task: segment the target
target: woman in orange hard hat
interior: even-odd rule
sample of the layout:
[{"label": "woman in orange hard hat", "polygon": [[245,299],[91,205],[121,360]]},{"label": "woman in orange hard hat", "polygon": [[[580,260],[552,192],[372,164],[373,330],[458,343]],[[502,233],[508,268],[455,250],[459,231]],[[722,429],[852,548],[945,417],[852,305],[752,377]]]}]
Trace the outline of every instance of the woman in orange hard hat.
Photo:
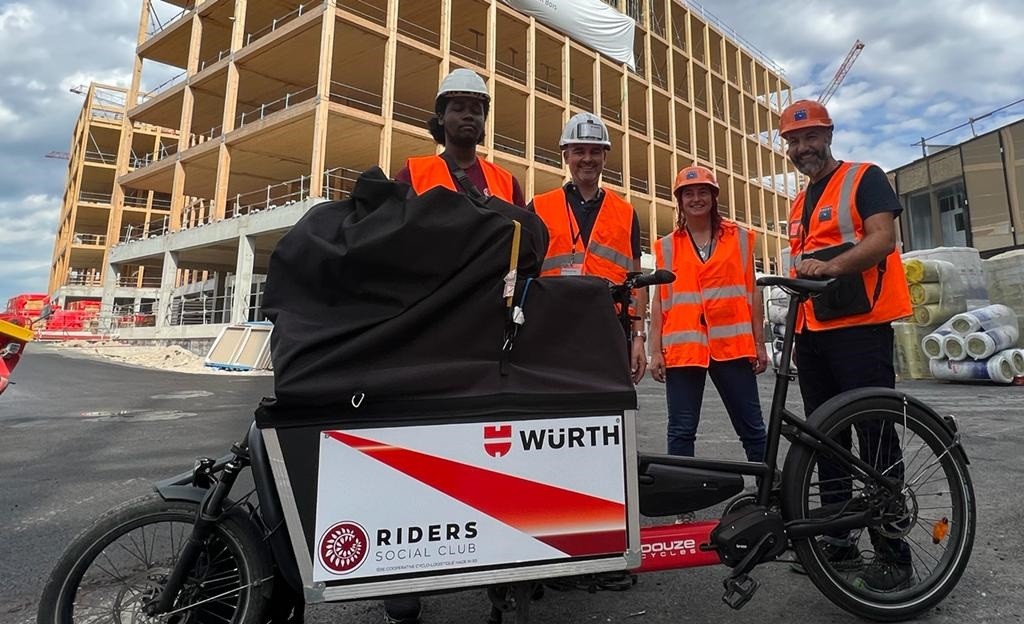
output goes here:
[{"label": "woman in orange hard hat", "polygon": [[753,256],[754,234],[719,215],[717,201],[719,186],[713,173],[703,166],[690,166],[679,171],[673,188],[677,206],[675,230],[655,243],[656,268],[672,270],[677,277],[673,283],[659,286],[652,305],[650,369],[654,380],[666,383],[668,414],[668,453],[693,457],[706,377],[710,376],[724,402],[734,428],[741,441],[748,461],[761,462],[764,457],[766,434],[755,377],[767,368],[767,356],[763,336],[763,316],[759,293],[755,287]]}]

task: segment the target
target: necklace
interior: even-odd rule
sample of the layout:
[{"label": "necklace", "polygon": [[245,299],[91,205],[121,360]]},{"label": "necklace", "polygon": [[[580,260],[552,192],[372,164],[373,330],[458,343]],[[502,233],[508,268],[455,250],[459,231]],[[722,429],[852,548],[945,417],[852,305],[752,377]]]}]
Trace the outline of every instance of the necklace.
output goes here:
[{"label": "necklace", "polygon": [[697,250],[699,256],[702,261],[706,261],[710,254],[713,236],[709,234],[707,241],[703,244],[698,244],[692,232],[687,227],[687,232]]}]

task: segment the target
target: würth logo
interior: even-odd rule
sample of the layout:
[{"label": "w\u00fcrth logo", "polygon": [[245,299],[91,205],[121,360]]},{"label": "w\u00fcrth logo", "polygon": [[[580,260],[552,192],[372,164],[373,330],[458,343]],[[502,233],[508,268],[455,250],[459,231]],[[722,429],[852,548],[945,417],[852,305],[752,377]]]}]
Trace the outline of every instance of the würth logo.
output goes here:
[{"label": "w\u00fcrth logo", "polygon": [[335,574],[346,574],[358,568],[367,556],[369,541],[366,531],[358,524],[345,520],[334,525],[325,532],[320,541],[319,554],[322,565],[329,571]]},{"label": "w\u00fcrth logo", "polygon": [[485,452],[492,457],[502,457],[508,453],[512,447],[512,425],[499,425],[497,426],[484,426],[483,438],[484,438],[483,444]]}]

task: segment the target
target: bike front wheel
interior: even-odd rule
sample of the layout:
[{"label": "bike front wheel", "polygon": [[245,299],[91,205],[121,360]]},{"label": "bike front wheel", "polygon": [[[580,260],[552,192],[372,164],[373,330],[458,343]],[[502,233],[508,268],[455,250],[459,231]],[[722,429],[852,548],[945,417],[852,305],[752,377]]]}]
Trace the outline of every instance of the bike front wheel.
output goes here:
[{"label": "bike front wheel", "polygon": [[902,487],[896,497],[873,479],[839,463],[826,448],[817,449],[797,443],[792,446],[785,463],[782,506],[785,520],[825,520],[869,510],[873,516],[869,527],[812,538],[794,539],[792,543],[803,568],[817,588],[835,604],[859,616],[880,621],[898,621],[911,618],[937,605],[957,584],[968,562],[974,540],[976,516],[973,488],[964,457],[949,429],[934,414],[915,403],[892,396],[874,396],[854,400],[828,413],[816,412],[808,422],[823,435],[839,443]]},{"label": "bike front wheel", "polygon": [[49,578],[42,594],[37,619],[37,624],[68,624],[92,622],[187,622],[191,624],[252,624],[262,621],[272,586],[273,574],[268,552],[251,520],[238,508],[226,512],[207,540],[169,614],[149,617],[145,606],[158,596],[191,532],[199,504],[185,501],[166,501],[154,494],[126,503],[108,512],[70,544]]}]

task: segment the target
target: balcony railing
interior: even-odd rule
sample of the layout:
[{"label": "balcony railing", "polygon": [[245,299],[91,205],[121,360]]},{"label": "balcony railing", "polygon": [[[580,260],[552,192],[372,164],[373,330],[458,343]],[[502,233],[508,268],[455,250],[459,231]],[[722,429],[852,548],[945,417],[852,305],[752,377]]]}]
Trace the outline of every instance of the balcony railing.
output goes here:
[{"label": "balcony railing", "polygon": [[79,196],[79,201],[81,202],[103,204],[110,204],[112,200],[112,193],[106,192],[100,192],[80,191]]},{"label": "balcony railing", "polygon": [[646,134],[647,130],[647,124],[645,120],[638,119],[634,118],[630,118],[628,124],[629,128],[637,132],[642,134]]},{"label": "balcony railing", "polygon": [[499,60],[495,60],[495,71],[499,74],[525,85],[527,80],[526,72],[525,68],[522,68],[511,65]]},{"label": "balcony railing", "polygon": [[148,203],[147,197],[143,196],[126,195],[123,199],[123,203],[124,207],[137,208],[146,208]]},{"label": "balcony railing", "polygon": [[616,123],[621,123],[622,116],[621,113],[621,109],[616,108],[612,108],[602,104],[601,109],[601,117],[607,121],[612,121]]},{"label": "balcony railing", "polygon": [[310,2],[300,5],[296,8],[280,16],[273,18],[269,24],[263,28],[246,34],[245,43],[247,45],[254,41],[275,31],[276,29],[309,12],[310,9],[323,4],[322,0],[321,2]]},{"label": "balcony railing", "polygon": [[644,193],[649,193],[649,184],[648,180],[631,176],[630,179],[630,189]]},{"label": "balcony railing", "polygon": [[671,186],[667,185],[659,184],[655,184],[655,195],[659,198],[668,200],[672,200],[672,193]]},{"label": "balcony railing", "polygon": [[570,93],[569,98],[571,104],[588,111],[593,108],[593,100],[591,96],[583,95],[571,92]]},{"label": "balcony railing", "polygon": [[117,277],[116,286],[124,287],[160,288],[162,279],[158,276],[144,275],[140,278],[138,274],[134,274],[126,275],[122,274]]},{"label": "balcony railing", "polygon": [[561,86],[536,77],[535,82],[535,89],[557,99],[561,99],[562,95],[562,90]]},{"label": "balcony railing", "polygon": [[605,167],[602,173],[602,177],[605,182],[616,185],[621,187],[623,182],[623,176],[621,171]]},{"label": "balcony railing", "polygon": [[219,51],[214,55],[200,61],[198,67],[198,71],[203,71],[208,66],[213,65],[230,56],[231,52],[230,48]]},{"label": "balcony railing", "polygon": [[381,7],[363,0],[338,0],[338,7],[383,26],[387,24],[387,11],[386,7]]},{"label": "balcony railing", "polygon": [[139,91],[137,103],[138,105],[162,92],[167,90],[178,83],[184,80],[187,74],[187,70],[179,73],[173,76],[151,90],[144,92]]},{"label": "balcony railing", "polygon": [[78,269],[72,268],[64,282],[65,285],[84,286],[101,286],[102,282],[101,277],[99,272],[91,269]]},{"label": "balcony railing", "polygon": [[130,157],[129,162],[130,167],[137,169],[148,166],[170,155],[176,154],[180,145],[176,142],[172,143],[162,144],[156,154],[148,153],[138,156],[133,153]]},{"label": "balcony railing", "polygon": [[123,118],[123,112],[94,107],[90,109],[90,118],[95,120],[119,123]]},{"label": "balcony railing", "polygon": [[85,161],[95,163],[106,165],[112,165],[116,164],[117,157],[117,153],[111,153],[94,150],[86,150],[84,157]]},{"label": "balcony railing", "polygon": [[316,85],[312,85],[294,92],[290,92],[272,101],[266,102],[249,110],[236,115],[236,129],[240,128],[249,123],[261,120],[269,115],[286,109],[290,107],[313,98],[316,93]]},{"label": "balcony railing", "polygon": [[434,113],[434,111],[396,100],[394,102],[392,115],[395,120],[419,127],[423,127],[425,123]]},{"label": "balcony railing", "polygon": [[662,142],[666,144],[670,143],[670,135],[668,131],[660,129],[656,127],[652,131],[653,137],[657,140]]},{"label": "balcony railing", "polygon": [[191,10],[187,8],[183,8],[171,17],[166,17],[162,21],[151,3],[149,6],[149,15],[147,31],[147,36],[150,37],[160,32],[177,21]]},{"label": "balcony railing", "polygon": [[451,51],[454,56],[461,58],[480,67],[486,67],[486,54],[480,51],[453,40],[450,42],[451,46]]},{"label": "balcony railing", "polygon": [[325,171],[323,177],[323,186],[325,199],[334,200],[344,199],[350,195],[361,172],[356,170],[343,167],[337,167],[332,169]]},{"label": "balcony railing", "polygon": [[331,80],[330,87],[330,101],[378,115],[382,113],[382,95],[347,84]]},{"label": "balcony railing", "polygon": [[562,165],[561,155],[555,151],[535,146],[534,150],[535,154],[534,159],[540,163],[549,165],[560,169]]},{"label": "balcony railing", "polygon": [[86,233],[75,232],[72,239],[73,244],[82,245],[102,246],[106,244],[107,236],[102,234]]},{"label": "balcony railing", "polygon": [[[433,47],[439,47],[440,39],[440,35],[436,32],[416,23],[399,16],[397,28],[398,32],[427,45]],[[456,42],[451,42],[453,46]]]},{"label": "balcony railing", "polygon": [[494,145],[495,149],[524,158],[526,157],[526,145],[525,141],[509,137],[495,133],[494,138]]}]

